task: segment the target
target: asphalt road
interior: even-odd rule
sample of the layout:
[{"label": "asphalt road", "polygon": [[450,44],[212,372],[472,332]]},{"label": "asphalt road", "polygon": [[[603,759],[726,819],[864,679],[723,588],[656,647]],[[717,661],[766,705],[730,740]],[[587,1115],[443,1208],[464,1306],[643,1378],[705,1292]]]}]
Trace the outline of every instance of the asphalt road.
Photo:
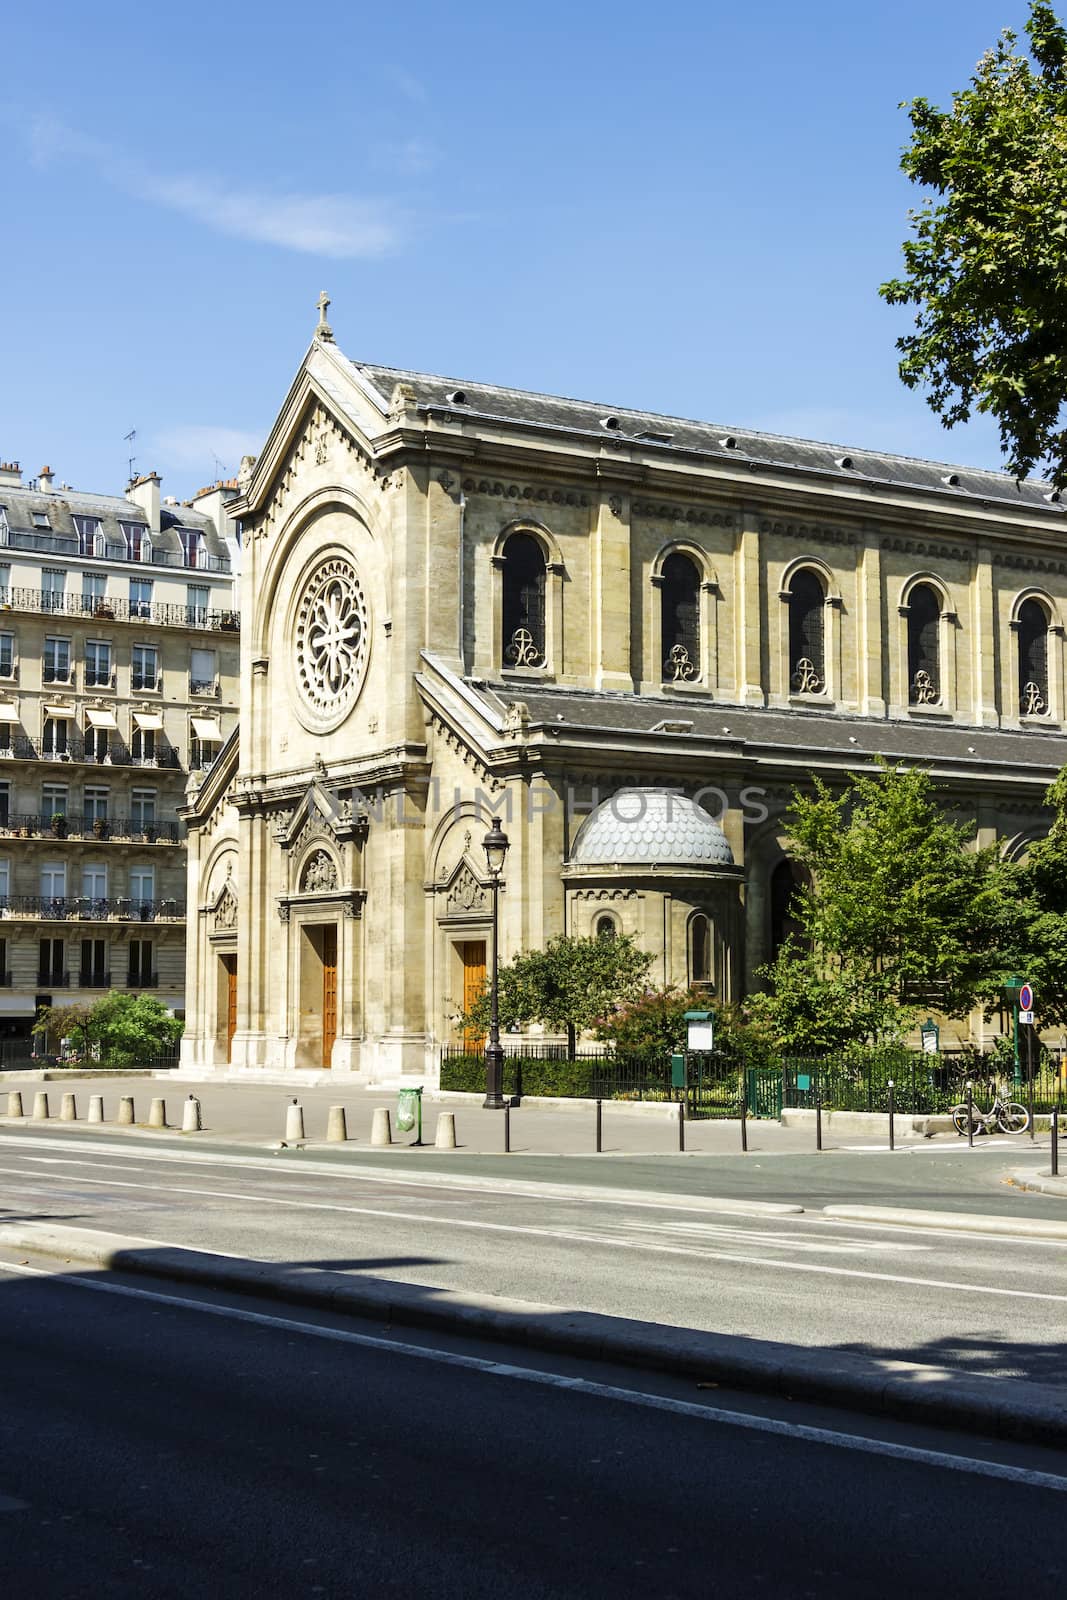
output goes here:
[{"label": "asphalt road", "polygon": [[991,1237],[843,1221],[808,1212],[801,1216],[723,1215],[695,1199],[637,1193],[601,1200],[561,1184],[500,1184],[406,1169],[312,1163],[234,1153],[98,1145],[52,1134],[0,1136],[0,1217],[47,1218],[221,1253],[318,1266],[436,1289],[461,1290],[796,1345],[935,1364],[978,1374],[1022,1376],[1050,1384],[1067,1384],[1067,1242]]},{"label": "asphalt road", "polygon": [[1067,1486],[1061,1456],[858,1421],[848,1426],[795,1408],[734,1410],[734,1396],[521,1357],[522,1367],[501,1366],[501,1351],[426,1342],[421,1349],[343,1330],[327,1317],[293,1319],[274,1310],[203,1294],[173,1304],[166,1290],[100,1273],[80,1282],[29,1266],[0,1269],[0,1344],[6,1383],[1,1417],[0,1518],[5,1592],[24,1600],[153,1600],[289,1596],[566,1597],[715,1597],[741,1593],[807,1600],[844,1597],[1061,1594],[1067,1568],[1061,1532]]}]

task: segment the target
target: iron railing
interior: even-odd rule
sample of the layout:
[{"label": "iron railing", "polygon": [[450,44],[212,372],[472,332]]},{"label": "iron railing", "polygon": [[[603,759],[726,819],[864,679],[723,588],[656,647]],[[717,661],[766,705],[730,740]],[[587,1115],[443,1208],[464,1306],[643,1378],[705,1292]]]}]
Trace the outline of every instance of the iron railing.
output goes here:
[{"label": "iron railing", "polygon": [[[1017,1080],[1010,1064],[993,1057],[967,1053],[951,1056],[898,1051],[881,1059],[817,1058],[789,1058],[782,1062],[782,1104],[785,1109],[814,1108],[821,1102],[824,1109],[887,1113],[890,1079],[894,1084],[894,1109],[905,1115],[942,1114],[964,1100],[967,1082],[972,1083],[975,1099],[982,1105],[997,1092],[1023,1102],[1029,1095],[1029,1080],[1025,1062]],[[1056,1108],[1067,1109],[1067,1064],[1047,1056],[1035,1065],[1032,1082],[1034,1110],[1044,1113]]]},{"label": "iron railing", "polygon": [[84,970],[79,973],[78,986],[83,989],[93,989],[110,988],[112,980],[110,972],[104,973]]},{"label": "iron railing", "polygon": [[109,540],[98,535],[86,540],[56,533],[35,533],[0,526],[0,547],[67,556],[73,559],[101,559],[133,566],[160,566],[218,573],[230,573],[229,556],[215,556],[199,549],[191,556],[183,549],[160,549],[151,538],[146,538],[138,545],[136,555],[123,541]]},{"label": "iron railing", "polygon": [[139,990],[159,987],[159,976],[158,972],[140,975],[128,972],[125,981],[126,988]]},{"label": "iron railing", "polygon": [[240,614],[232,610],[221,610],[159,602],[137,601],[117,597],[105,599],[75,594],[59,594],[17,586],[0,589],[0,623],[5,610],[34,612],[103,621],[147,621],[158,625],[232,632],[240,631]]},{"label": "iron railing", "polygon": [[61,896],[14,894],[0,897],[0,918],[54,921],[86,921],[105,922],[114,920],[148,922],[185,920],[185,903],[174,898],[146,899],[129,897]]},{"label": "iron railing", "polygon": [[107,744],[89,743],[77,735],[69,734],[64,741],[7,732],[6,739],[3,732],[11,726],[0,723],[0,758],[38,760],[65,763],[71,762],[98,765],[110,765],[166,769],[181,769],[180,752],[169,746],[158,745],[152,756],[135,755],[129,747],[117,740],[109,740]]},{"label": "iron railing", "polygon": [[37,973],[36,984],[37,988],[43,990],[58,988],[67,988],[70,984],[70,976],[68,971],[55,971],[39,969]]},{"label": "iron railing", "polygon": [[178,843],[184,836],[183,825],[173,820],[147,821],[120,817],[94,818],[66,815],[60,824],[53,822],[53,813],[32,814],[11,814],[0,819],[0,837],[32,838],[36,837],[57,838],[76,841],[114,841],[144,843]]}]

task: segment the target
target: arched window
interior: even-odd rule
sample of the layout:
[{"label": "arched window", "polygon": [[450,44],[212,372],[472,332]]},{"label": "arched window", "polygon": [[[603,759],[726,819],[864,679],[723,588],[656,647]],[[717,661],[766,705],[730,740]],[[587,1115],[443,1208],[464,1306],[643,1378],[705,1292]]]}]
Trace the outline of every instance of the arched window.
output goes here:
[{"label": "arched window", "polygon": [[690,962],[690,983],[695,984],[710,984],[712,976],[711,963],[712,942],[710,920],[706,915],[699,913],[691,918],[689,926]]},{"label": "arched window", "polygon": [[908,656],[908,696],[910,705],[937,704],[941,698],[940,644],[941,601],[935,590],[927,584],[918,584],[910,593],[907,610]]},{"label": "arched window", "polygon": [[795,914],[796,909],[795,900],[800,891],[807,886],[809,879],[807,871],[801,864],[786,858],[778,862],[771,875],[769,890],[770,910],[770,953],[772,961],[788,938],[800,939],[802,931],[801,925]]},{"label": "arched window", "polygon": [[819,576],[810,569],[802,569],[794,574],[789,587],[789,677],[791,690],[798,693],[824,693],[826,689],[824,643],[825,589]]},{"label": "arched window", "polygon": [[700,670],[700,574],[694,562],[686,555],[675,551],[664,560],[661,571],[661,615],[662,677],[665,682],[685,682],[698,677]]},{"label": "arched window", "polygon": [[604,915],[597,918],[595,926],[595,934],[598,939],[615,939],[617,932],[615,919],[609,915]]},{"label": "arched window", "polygon": [[1017,626],[1020,704],[1020,713],[1031,716],[1046,714],[1049,709],[1048,682],[1048,618],[1044,608],[1037,600],[1029,599],[1019,609]]},{"label": "arched window", "polygon": [[503,587],[503,631],[502,650],[505,667],[536,667],[545,665],[545,619],[546,563],[540,544],[531,534],[518,532],[509,537],[504,548]]}]

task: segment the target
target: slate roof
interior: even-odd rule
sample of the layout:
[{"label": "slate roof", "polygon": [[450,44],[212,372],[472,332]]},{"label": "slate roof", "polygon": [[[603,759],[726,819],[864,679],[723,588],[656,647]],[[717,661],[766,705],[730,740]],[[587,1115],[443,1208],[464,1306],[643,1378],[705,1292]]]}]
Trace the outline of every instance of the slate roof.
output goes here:
[{"label": "slate roof", "polygon": [[687,734],[662,733],[674,748],[692,738],[697,753],[702,742],[713,740],[731,754],[777,763],[820,754],[838,763],[866,765],[873,754],[892,760],[951,765],[954,770],[973,768],[976,775],[989,773],[991,767],[1014,770],[1025,781],[1047,783],[1067,761],[1067,734],[1054,731],[979,728],[932,718],[880,719],[797,708],[782,710],[738,707],[695,697],[659,698],[566,690],[522,683],[489,684],[481,693],[498,705],[519,699],[528,707],[531,735],[539,731],[582,735],[587,747],[596,743],[598,734],[629,737],[655,734],[658,723],[692,723]]},{"label": "slate roof", "polygon": [[[1004,473],[895,455],[885,452],[794,438],[599,403],[540,394],[506,387],[356,362],[349,362],[387,404],[396,382],[412,385],[421,407],[530,429],[558,431],[598,439],[613,438],[624,444],[670,455],[698,456],[740,466],[750,460],[767,466],[824,474],[845,481],[914,488],[950,500],[987,501],[1046,513],[1050,517],[1063,515],[1067,505],[1051,499],[1048,484],[1032,479],[1019,484]],[[459,390],[466,398],[462,405],[451,399]],[[604,426],[609,417],[617,427]]]},{"label": "slate roof", "polygon": [[[12,547],[38,554],[79,557],[79,543],[74,515],[98,519],[108,547],[108,558],[123,559],[125,547],[121,524],[149,527],[142,508],[123,497],[63,489],[46,492],[23,485],[0,485],[0,507],[5,508],[8,526],[13,534],[31,535],[33,544],[12,541]],[[201,531],[208,555],[226,562],[228,550],[212,519],[193,507],[160,505],[160,532],[151,535],[153,549],[166,557],[165,565],[182,565],[182,546],[176,530],[181,527]],[[34,526],[33,512],[46,512],[50,523],[47,529]]]}]

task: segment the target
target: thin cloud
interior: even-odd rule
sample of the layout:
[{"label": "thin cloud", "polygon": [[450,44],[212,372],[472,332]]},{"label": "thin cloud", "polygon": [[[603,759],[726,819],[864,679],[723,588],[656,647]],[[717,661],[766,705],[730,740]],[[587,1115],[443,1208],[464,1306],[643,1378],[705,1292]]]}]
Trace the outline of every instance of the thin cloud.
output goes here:
[{"label": "thin cloud", "polygon": [[335,259],[379,257],[398,247],[404,232],[404,221],[397,208],[387,201],[361,199],[343,194],[316,194],[242,187],[212,174],[158,174],[106,144],[52,120],[38,119],[29,130],[31,157],[41,167],[63,160],[86,163],[106,182],[145,201],[170,209],[226,235]]},{"label": "thin cloud", "polygon": [[403,68],[394,66],[385,68],[385,75],[406,98],[413,103],[420,104],[425,103],[428,97],[426,88],[422,81]]},{"label": "thin cloud", "polygon": [[441,153],[430,141],[413,137],[402,141],[382,141],[372,147],[371,158],[376,167],[405,176],[419,176],[428,173],[438,165]]},{"label": "thin cloud", "polygon": [[177,425],[154,436],[140,453],[151,457],[152,463],[163,469],[202,471],[206,481],[213,481],[217,476],[234,476],[244,455],[256,455],[262,446],[262,436],[249,430],[201,424]]}]

